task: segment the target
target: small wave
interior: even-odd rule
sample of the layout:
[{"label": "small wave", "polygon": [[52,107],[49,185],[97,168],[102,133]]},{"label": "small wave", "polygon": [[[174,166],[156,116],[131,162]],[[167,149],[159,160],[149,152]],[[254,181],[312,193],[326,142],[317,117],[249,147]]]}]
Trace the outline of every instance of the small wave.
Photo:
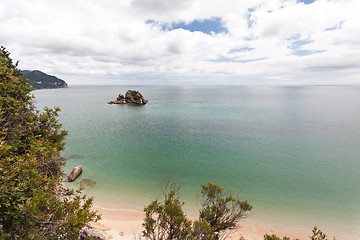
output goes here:
[{"label": "small wave", "polygon": [[129,209],[123,208],[109,208],[98,206],[94,206],[95,208],[99,208],[104,210],[115,211],[122,211],[131,212],[138,213],[141,211]]}]

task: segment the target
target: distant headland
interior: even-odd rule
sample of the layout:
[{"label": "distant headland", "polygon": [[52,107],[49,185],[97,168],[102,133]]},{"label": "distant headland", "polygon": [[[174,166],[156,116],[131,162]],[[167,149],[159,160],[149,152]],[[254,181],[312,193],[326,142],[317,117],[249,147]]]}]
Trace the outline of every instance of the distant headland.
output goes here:
[{"label": "distant headland", "polygon": [[38,70],[31,71],[29,70],[25,70],[21,71],[21,73],[25,78],[29,79],[30,83],[28,84],[32,87],[36,89],[49,89],[60,88],[64,88],[68,87],[68,84],[63,80],[51,75],[49,75]]},{"label": "distant headland", "polygon": [[119,94],[119,95],[115,101],[111,101],[107,103],[110,104],[125,104],[130,103],[142,105],[146,104],[148,101],[149,100],[145,100],[141,93],[138,91],[132,90],[128,90],[125,95]]}]

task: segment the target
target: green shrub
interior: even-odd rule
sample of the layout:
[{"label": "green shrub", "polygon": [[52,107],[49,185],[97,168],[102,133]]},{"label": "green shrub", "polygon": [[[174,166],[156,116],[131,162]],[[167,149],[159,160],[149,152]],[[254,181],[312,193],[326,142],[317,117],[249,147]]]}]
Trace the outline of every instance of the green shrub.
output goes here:
[{"label": "green shrub", "polygon": [[203,196],[203,200],[201,204],[200,215],[196,221],[192,222],[187,218],[182,209],[184,203],[179,200],[179,188],[175,183],[170,183],[163,186],[162,189],[164,199],[163,203],[156,200],[152,202],[144,208],[145,215],[143,226],[144,227],[143,236],[152,240],[190,239],[199,240],[213,240],[224,239],[228,232],[236,228],[240,220],[246,218],[246,212],[250,211],[252,207],[247,201],[241,201],[235,198],[216,183],[210,183],[203,185],[201,192]]},{"label": "green shrub", "polygon": [[[313,235],[312,235],[308,237],[312,240],[328,240],[326,234],[325,234],[319,229],[315,226],[314,227],[312,231]],[[279,237],[274,234],[270,235],[266,234],[264,236],[264,240],[292,240],[288,237],[284,236],[283,238]],[[298,239],[293,239],[296,240],[300,240]],[[335,236],[334,239],[335,240]]]},{"label": "green shrub", "polygon": [[34,97],[30,94],[33,89],[27,86],[28,80],[21,76],[16,64],[14,64],[5,48],[1,46],[0,53],[0,164],[0,239],[75,239],[83,225],[90,221],[95,221],[100,218],[95,212],[91,211],[92,199],[71,190],[63,189],[61,184],[63,174],[62,170],[65,160],[60,153],[65,147],[64,139],[68,132],[61,129],[61,125],[57,119],[59,108],[51,109],[45,108],[43,112],[36,111],[32,101]]}]

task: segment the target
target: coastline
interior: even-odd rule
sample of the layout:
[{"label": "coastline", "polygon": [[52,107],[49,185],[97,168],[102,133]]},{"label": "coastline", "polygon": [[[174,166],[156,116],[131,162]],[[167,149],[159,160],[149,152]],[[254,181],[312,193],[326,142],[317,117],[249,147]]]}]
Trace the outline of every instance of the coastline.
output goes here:
[{"label": "coastline", "polygon": [[[241,221],[239,225],[239,228],[232,232],[227,239],[238,240],[242,237],[247,240],[263,240],[263,236],[267,234],[271,235],[274,234],[281,238],[285,236],[290,237],[290,239],[300,239],[304,240],[309,238],[312,233],[313,225],[308,222],[293,224],[290,222],[285,223],[277,222],[278,218],[270,219],[265,219],[255,214],[250,214],[246,219]],[[104,232],[113,237],[110,239],[127,240],[141,239],[142,233],[142,224],[144,216],[141,206],[133,207],[117,207],[113,205],[109,205],[104,202],[95,202],[93,209],[98,211],[102,215],[102,219],[99,222],[104,229],[111,229]],[[339,232],[339,228],[335,229],[330,226],[323,226],[320,222],[318,226],[326,235],[330,240],[334,237],[339,240],[360,240],[360,236],[356,236],[356,228],[354,232],[348,231],[343,231]],[[185,211],[188,217],[193,220],[197,215],[196,211],[189,213]]]},{"label": "coastline", "polygon": [[[313,219],[313,216],[293,215],[293,213],[285,211],[274,213],[263,211],[267,209],[257,207],[251,211],[247,218],[241,221],[238,229],[231,234],[227,239],[234,239],[238,240],[242,237],[247,240],[264,240],[263,236],[266,234],[270,235],[274,234],[281,238],[286,236],[292,239],[308,239],[312,234],[313,227],[316,226],[326,234],[329,240],[335,238],[338,240],[360,240],[359,229],[349,226],[346,222],[342,221],[333,222],[328,220],[323,215]],[[99,221],[99,225],[106,229],[105,233],[113,238],[108,239],[131,240],[141,239],[142,233],[142,225],[144,217],[143,208],[147,204],[153,199],[159,197],[155,192],[151,198],[143,199],[140,195],[135,196],[131,194],[129,196],[123,191],[120,195],[112,193],[108,195],[102,193],[100,199],[98,194],[94,194],[93,190],[86,193],[94,198],[93,209],[102,215],[102,219]],[[183,209],[188,218],[192,220],[196,219],[199,214],[195,203],[187,199],[186,203]],[[354,222],[350,225],[354,226]]]},{"label": "coastline", "polygon": [[[266,207],[256,204],[256,200],[250,198],[250,200],[254,200],[256,208],[251,211],[247,218],[241,221],[238,229],[231,234],[227,239],[234,239],[238,240],[242,237],[247,240],[264,240],[263,236],[266,234],[270,235],[274,234],[281,238],[286,236],[292,239],[308,239],[312,234],[313,227],[316,226],[327,235],[328,239],[347,240],[360,240],[359,229],[355,227],[355,222],[338,218],[335,222],[322,215],[309,215],[303,211],[299,215],[288,209],[283,207],[281,212],[270,208],[271,204]],[[98,191],[102,190],[100,185],[98,189],[84,190],[86,194],[94,197],[93,209],[99,212],[103,216],[99,223],[104,228],[110,229],[105,231],[106,234],[112,236],[108,239],[131,240],[142,239],[142,225],[144,216],[143,209],[150,201],[159,197],[159,193],[155,192],[145,197],[142,195],[130,193],[130,189],[117,192]],[[197,205],[195,201],[199,196],[190,198],[185,193],[182,199],[186,202],[183,209],[188,218],[192,220],[196,219],[198,215]]]},{"label": "coastline", "polygon": [[[98,222],[103,226],[110,229],[107,233],[114,239],[124,240],[131,239],[138,239],[141,237],[142,223],[144,216],[142,209],[121,208],[105,207],[96,205],[92,208],[97,211],[102,215],[102,219]],[[276,225],[268,226],[264,226],[251,216],[248,217],[248,218],[240,222],[240,227],[229,235],[228,239],[239,239],[241,236],[248,240],[262,240],[265,234],[275,234],[280,237],[287,236],[291,238],[307,239],[310,234],[311,236],[311,229],[301,229],[289,228]]]}]

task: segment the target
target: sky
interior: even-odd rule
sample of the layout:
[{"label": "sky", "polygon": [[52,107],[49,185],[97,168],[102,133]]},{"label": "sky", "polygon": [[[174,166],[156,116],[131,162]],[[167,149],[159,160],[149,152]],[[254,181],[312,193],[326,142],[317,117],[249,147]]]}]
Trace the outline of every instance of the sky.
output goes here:
[{"label": "sky", "polygon": [[0,45],[6,47],[14,60],[19,60],[19,69],[39,70],[63,79],[70,85],[87,84],[91,85],[148,84],[174,85],[179,84],[254,85],[258,84],[273,85],[287,85],[360,84],[360,0],[174,0],[38,0],[0,0]]}]

